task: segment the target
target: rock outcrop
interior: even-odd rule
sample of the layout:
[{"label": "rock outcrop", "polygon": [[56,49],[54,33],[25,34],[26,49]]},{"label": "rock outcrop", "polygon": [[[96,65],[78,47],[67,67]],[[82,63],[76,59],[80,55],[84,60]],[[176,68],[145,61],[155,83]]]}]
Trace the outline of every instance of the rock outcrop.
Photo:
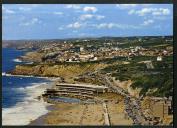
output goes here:
[{"label": "rock outcrop", "polygon": [[34,52],[29,52],[25,55],[20,57],[21,60],[24,61],[29,61],[36,62],[40,62],[43,60],[41,59],[44,55],[44,53]]},{"label": "rock outcrop", "polygon": [[89,64],[81,65],[77,64],[73,65],[64,65],[66,64],[56,65],[39,64],[37,65],[17,65],[13,71],[12,70],[11,74],[16,75],[27,75],[42,76],[53,77],[51,76],[60,77],[72,77],[77,76],[83,74],[87,72],[92,72],[100,68],[103,68],[104,65],[102,64]]}]

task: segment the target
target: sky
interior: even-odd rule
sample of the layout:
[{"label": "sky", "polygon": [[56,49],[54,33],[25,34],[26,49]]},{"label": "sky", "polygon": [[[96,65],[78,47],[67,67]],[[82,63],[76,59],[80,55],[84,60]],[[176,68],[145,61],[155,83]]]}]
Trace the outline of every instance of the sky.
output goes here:
[{"label": "sky", "polygon": [[135,36],[156,36],[173,35],[173,4],[25,4],[2,4],[2,39],[5,40],[33,39],[56,39],[84,37],[93,37],[112,36],[116,37]]}]

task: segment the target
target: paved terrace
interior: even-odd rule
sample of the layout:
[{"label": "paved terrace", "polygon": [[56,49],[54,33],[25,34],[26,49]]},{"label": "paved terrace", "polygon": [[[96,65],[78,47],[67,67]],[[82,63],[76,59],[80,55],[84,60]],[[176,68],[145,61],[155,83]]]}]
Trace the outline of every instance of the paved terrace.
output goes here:
[{"label": "paved terrace", "polygon": [[80,97],[81,99],[84,98],[95,98],[93,97],[94,93],[98,94],[99,93],[104,93],[108,91],[108,87],[95,85],[87,84],[77,84],[61,83],[56,83],[56,84],[53,89],[48,89],[46,90],[44,95],[42,96],[50,96],[48,97],[55,96],[71,96]]},{"label": "paved terrace", "polygon": [[57,83],[56,86],[64,86],[68,87],[66,86],[71,87],[80,87],[87,88],[100,89],[106,89],[109,87],[103,86],[94,85],[92,84],[93,85],[89,84],[76,84],[62,83]]}]

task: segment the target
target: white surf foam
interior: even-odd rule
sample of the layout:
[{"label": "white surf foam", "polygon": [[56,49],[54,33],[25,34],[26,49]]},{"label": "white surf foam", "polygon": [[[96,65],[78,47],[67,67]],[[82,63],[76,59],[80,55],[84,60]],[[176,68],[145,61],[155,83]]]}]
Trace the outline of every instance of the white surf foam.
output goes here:
[{"label": "white surf foam", "polygon": [[2,76],[14,76],[5,72],[2,72]]},{"label": "white surf foam", "polygon": [[20,89],[20,88],[17,89],[22,90],[26,92],[27,94],[28,95],[24,98],[24,102],[17,103],[14,107],[10,108],[3,108],[2,111],[2,125],[27,125],[31,122],[30,121],[37,119],[40,116],[45,114],[49,111],[45,108],[51,104],[46,103],[41,100],[39,101],[36,99],[35,98],[43,93],[45,89],[49,86],[47,83],[42,83],[38,84],[34,83],[33,84],[32,86],[28,86]]},{"label": "white surf foam", "polygon": [[13,59],[14,63],[15,62],[21,63],[22,61],[19,59]]},{"label": "white surf foam", "polygon": [[5,76],[7,74],[4,72],[2,72],[2,76]]},{"label": "white surf foam", "polygon": [[29,62],[23,61],[19,59],[13,59],[13,62],[21,63],[24,62],[26,64],[33,64],[35,62]]},{"label": "white surf foam", "polygon": [[[20,77],[32,77],[39,78],[43,78],[53,81],[60,80],[62,78],[58,77],[46,77],[40,76],[26,75],[16,75],[10,74],[3,72],[2,71],[2,76],[9,76]],[[20,78],[22,79],[24,78]]]},{"label": "white surf foam", "polygon": [[15,89],[20,90],[24,90],[29,92],[30,91],[32,90],[30,89],[39,88],[43,88],[40,86],[44,85],[46,88],[46,84],[48,83],[45,82],[43,83],[38,84],[40,83],[34,83],[30,84],[33,86],[22,87],[18,88]]},{"label": "white surf foam", "polygon": [[33,64],[35,62],[28,62],[25,64]]}]

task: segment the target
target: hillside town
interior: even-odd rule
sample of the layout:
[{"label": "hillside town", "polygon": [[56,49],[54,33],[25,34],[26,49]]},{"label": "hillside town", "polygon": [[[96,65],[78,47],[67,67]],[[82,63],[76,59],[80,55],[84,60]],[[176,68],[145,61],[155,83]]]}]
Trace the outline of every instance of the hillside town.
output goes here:
[{"label": "hillside town", "polygon": [[[118,40],[114,39],[115,40],[107,39],[101,39],[100,38],[101,42],[99,42],[99,39],[90,39],[84,40],[86,39],[64,40],[58,41],[54,40],[54,41],[51,40],[47,42],[47,41],[42,42],[40,41],[25,41],[20,43],[25,45],[16,46],[14,45],[17,49],[26,49],[24,48],[33,49],[38,49],[38,53],[42,53],[41,60],[43,62],[49,62],[53,63],[62,62],[82,62],[97,61],[102,60],[108,58],[124,57],[128,59],[131,59],[131,57],[142,56],[152,56],[156,57],[157,61],[161,61],[163,58],[163,56],[171,56],[173,53],[173,47],[170,45],[173,41],[173,39],[168,37],[168,38],[163,40],[164,37],[151,39],[151,40],[163,42],[163,43],[157,46],[151,47],[145,46],[148,44],[146,44],[149,40],[145,38],[138,38],[138,37],[134,39],[130,39],[127,43],[124,39],[121,43],[119,38]],[[8,41],[6,42],[5,40],[6,44],[5,42],[4,44],[8,45]],[[134,42],[131,45],[130,41]],[[9,45],[12,47],[10,44]],[[163,48],[158,48],[161,47]]]},{"label": "hillside town", "polygon": [[[55,99],[62,97],[62,96],[76,98],[82,101],[82,104],[76,105],[84,112],[80,116],[80,124],[82,124],[86,118],[89,118],[87,111],[91,111],[88,106],[92,106],[94,110],[100,109],[100,113],[92,114],[93,118],[99,115],[100,124],[111,125],[117,125],[117,119],[119,119],[120,113],[116,114],[118,110],[114,105],[122,105],[123,107],[119,112],[123,113],[124,118],[120,118],[124,123],[123,125],[127,124],[144,125],[173,125],[173,65],[173,40],[172,36],[158,36],[156,37],[110,37],[78,39],[55,40],[33,41],[20,41],[22,42],[4,41],[3,47],[12,47],[18,50],[27,50],[26,55],[17,58],[25,62],[33,62],[29,64],[23,64],[17,65],[15,69],[9,72],[14,75],[26,75],[51,77],[55,77],[59,78],[52,87],[47,89],[42,95],[38,97],[39,99],[43,98],[45,102],[62,105],[62,103],[58,104],[59,101]],[[60,121],[56,122],[53,116],[48,116],[46,119],[47,124],[63,124]],[[63,117],[58,116],[59,121],[66,117],[66,119],[74,122],[73,118],[74,114],[70,113],[67,117],[63,110]],[[63,103],[63,107],[69,105],[75,111],[73,104],[69,104]],[[103,110],[99,108],[101,104]],[[101,121],[103,117],[105,121]],[[124,97],[119,99],[118,97]]]}]

